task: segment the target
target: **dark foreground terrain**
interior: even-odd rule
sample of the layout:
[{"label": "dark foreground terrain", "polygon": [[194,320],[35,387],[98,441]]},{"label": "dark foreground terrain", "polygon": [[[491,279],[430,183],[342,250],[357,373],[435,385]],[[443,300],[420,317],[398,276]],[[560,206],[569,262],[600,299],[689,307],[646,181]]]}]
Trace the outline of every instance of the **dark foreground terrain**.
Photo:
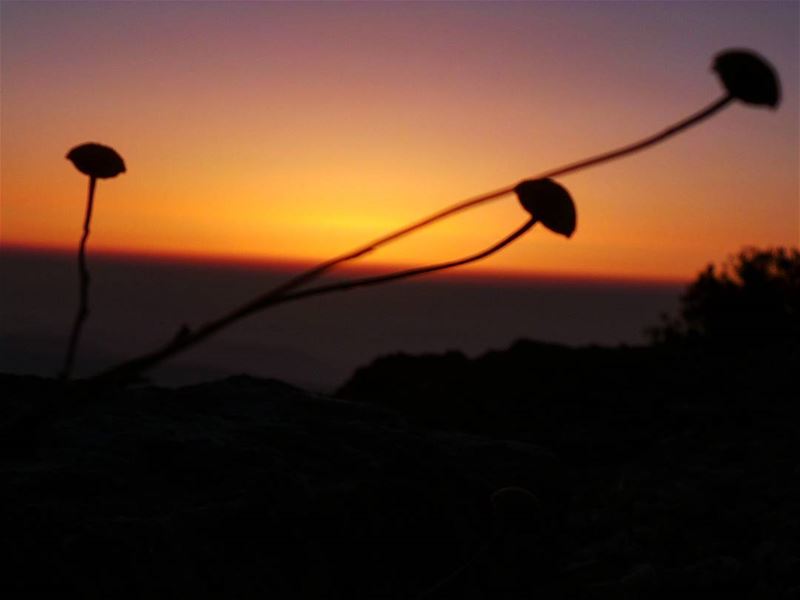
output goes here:
[{"label": "dark foreground terrain", "polygon": [[52,380],[7,375],[0,377],[3,442],[0,465],[1,593],[5,598],[426,598],[800,598],[800,411],[796,393],[797,352],[738,353],[644,348],[569,348],[524,342],[470,361],[460,354],[385,357],[356,373],[334,399],[313,395],[275,381],[240,377],[175,390],[146,386],[101,394],[64,391]]}]

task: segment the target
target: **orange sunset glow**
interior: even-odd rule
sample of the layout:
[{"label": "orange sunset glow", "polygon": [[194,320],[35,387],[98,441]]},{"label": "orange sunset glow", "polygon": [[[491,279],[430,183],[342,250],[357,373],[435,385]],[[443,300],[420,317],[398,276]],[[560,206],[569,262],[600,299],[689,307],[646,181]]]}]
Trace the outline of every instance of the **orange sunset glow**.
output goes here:
[{"label": "orange sunset glow", "polygon": [[[91,140],[115,147],[126,160],[127,173],[98,184],[90,250],[268,261],[315,262],[339,254],[458,201],[651,134],[713,101],[723,92],[709,65],[723,47],[752,47],[771,60],[783,78],[783,104],[777,111],[734,105],[700,126],[640,155],[564,177],[578,208],[578,229],[570,241],[539,228],[476,268],[494,272],[687,280],[707,262],[719,260],[743,246],[792,245],[798,243],[798,5],[794,3],[355,3],[351,4],[10,2],[2,4],[2,244],[74,250],[79,235],[87,182],[64,157],[69,148]],[[449,220],[363,259],[364,264],[414,265],[464,256],[482,249],[525,222],[526,216],[512,195]]]}]

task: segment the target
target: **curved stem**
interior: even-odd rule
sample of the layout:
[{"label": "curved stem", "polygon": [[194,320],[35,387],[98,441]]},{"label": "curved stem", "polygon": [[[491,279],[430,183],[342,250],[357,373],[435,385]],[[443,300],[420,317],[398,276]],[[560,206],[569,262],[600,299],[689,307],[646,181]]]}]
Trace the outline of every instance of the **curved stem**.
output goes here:
[{"label": "curved stem", "polygon": [[509,244],[522,235],[535,225],[537,219],[531,218],[522,226],[489,248],[481,252],[462,259],[437,264],[423,267],[419,267],[388,274],[340,282],[308,289],[293,293],[280,296],[274,304],[281,304],[283,300],[290,301],[335,292],[348,290],[353,288],[370,286],[452,268],[481,260],[495,253]]},{"label": "curved stem", "polygon": [[79,303],[72,329],[64,362],[59,377],[63,380],[69,380],[83,324],[89,313],[88,297],[90,282],[90,276],[85,257],[86,246],[90,232],[90,225],[93,207],[94,194],[96,185],[96,178],[92,176],[89,182],[88,197],[82,235],[79,246],[78,257],[79,285]]},{"label": "curved stem", "polygon": [[658,133],[626,146],[551,170],[541,174],[537,178],[550,178],[581,170],[601,163],[608,162],[639,151],[656,144],[708,118],[726,106],[735,99],[731,94],[726,94],[721,97],[703,109],[695,113]]},{"label": "curved stem", "polygon": [[275,294],[282,294],[292,290],[320,276],[338,264],[361,257],[392,241],[411,233],[427,225],[469,208],[500,197],[513,191],[514,186],[498,189],[479,196],[474,197],[442,210],[422,220],[402,228],[345,254],[322,263],[305,272],[300,274],[266,293],[263,297],[270,297]]},{"label": "curved stem", "polygon": [[[323,263],[297,276],[223,317],[205,325],[196,331],[181,330],[173,340],[160,349],[101,373],[93,380],[127,380],[151,368],[162,361],[207,338],[222,328],[252,313],[267,307],[316,295],[366,286],[452,267],[478,260],[500,249],[533,226],[534,221],[530,221],[518,231],[486,251],[462,260],[380,276],[317,287],[290,294],[292,290],[318,277],[340,263],[360,257],[373,251],[379,247],[428,225],[459,212],[498,198],[515,190],[517,183],[455,204],[422,220],[395,231],[353,251]],[[554,177],[577,171],[635,153],[660,142],[708,118],[732,102],[734,98],[726,93],[706,107],[656,134],[617,149],[541,173],[535,179]]]},{"label": "curved stem", "polygon": [[[518,184],[513,184],[457,203],[430,216],[375,240],[355,250],[325,262],[301,274],[267,293],[285,293],[302,285],[320,276],[338,264],[361,257],[388,243],[420,229],[428,225],[462,211],[499,198],[514,191]],[[550,178],[574,172],[635,153],[660,142],[706,119],[726,106],[735,99],[727,93],[703,109],[678,122],[654,135],[614,150],[556,168],[537,175],[533,179]]]},{"label": "curved stem", "polygon": [[520,227],[497,243],[481,252],[462,259],[375,276],[351,280],[315,287],[289,294],[276,291],[269,295],[262,296],[219,318],[207,323],[194,331],[185,330],[160,349],[129,361],[93,377],[90,381],[113,382],[127,382],[166,359],[183,351],[208,338],[223,328],[243,318],[266,308],[315,296],[344,291],[355,288],[376,285],[455,267],[481,260],[495,253],[514,241],[535,225],[536,220],[532,217]]}]

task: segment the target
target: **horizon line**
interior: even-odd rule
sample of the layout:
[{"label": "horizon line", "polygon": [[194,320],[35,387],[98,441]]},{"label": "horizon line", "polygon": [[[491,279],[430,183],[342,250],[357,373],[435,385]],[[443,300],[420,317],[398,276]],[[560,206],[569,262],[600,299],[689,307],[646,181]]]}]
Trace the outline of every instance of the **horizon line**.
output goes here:
[{"label": "horizon line", "polygon": [[[512,269],[495,269],[483,267],[474,267],[466,271],[453,270],[428,276],[428,280],[458,280],[462,282],[496,282],[500,280],[510,283],[531,282],[546,283],[643,286],[648,287],[663,287],[684,286],[691,282],[690,278],[647,276],[616,274],[571,273],[567,274],[547,271],[524,271]],[[101,247],[92,249],[90,256],[102,259],[128,260],[157,263],[201,265],[250,269],[270,269],[293,274],[315,267],[323,261],[318,261],[254,255],[208,254],[197,252],[164,251]],[[25,254],[73,256],[78,250],[68,246],[31,244],[0,241],[0,254],[7,252]],[[343,264],[335,272],[347,274],[372,275],[392,270],[412,268],[420,263],[375,262],[370,264]]]}]

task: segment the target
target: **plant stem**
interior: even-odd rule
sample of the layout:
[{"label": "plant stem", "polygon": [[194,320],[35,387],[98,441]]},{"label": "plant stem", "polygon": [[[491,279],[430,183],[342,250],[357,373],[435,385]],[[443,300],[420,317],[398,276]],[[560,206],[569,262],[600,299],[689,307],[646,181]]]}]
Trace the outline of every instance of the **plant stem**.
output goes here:
[{"label": "plant stem", "polygon": [[60,374],[60,379],[69,381],[83,324],[89,313],[88,296],[90,281],[90,274],[86,262],[85,253],[87,241],[90,233],[90,227],[96,183],[96,178],[92,176],[89,182],[88,197],[82,235],[79,246],[78,257],[79,285],[79,304],[73,325],[65,358]]},{"label": "plant stem", "polygon": [[209,322],[194,331],[184,331],[160,349],[134,359],[94,376],[90,381],[124,383],[152,368],[164,360],[206,339],[223,328],[241,319],[265,308],[324,294],[340,292],[359,287],[365,287],[398,280],[455,267],[481,260],[495,253],[511,243],[533,227],[537,220],[531,218],[520,227],[497,243],[481,252],[462,259],[375,276],[345,281],[302,290],[291,294],[283,293],[277,290],[271,293],[260,297],[217,319]]},{"label": "plant stem", "polygon": [[[325,262],[299,275],[268,293],[285,293],[302,285],[320,276],[338,264],[363,256],[390,242],[420,229],[428,225],[462,211],[499,198],[515,190],[517,183],[466,200],[444,209],[422,220],[395,231],[353,251]],[[536,176],[532,179],[550,178],[571,173],[635,153],[660,142],[706,119],[726,106],[735,98],[727,93],[703,109],[697,112],[654,135],[617,149],[547,171]]]},{"label": "plant stem", "polygon": [[428,266],[414,268],[387,274],[340,282],[311,288],[290,294],[283,295],[269,303],[280,304],[283,300],[290,301],[334,292],[343,291],[359,287],[365,287],[447,269],[467,264],[481,260],[495,253],[512,242],[533,227],[537,221],[532,217],[522,226],[491,247],[477,254],[461,259]]},{"label": "plant stem", "polygon": [[[106,381],[127,381],[174,355],[202,341],[226,326],[259,310],[272,306],[317,295],[381,283],[465,264],[488,256],[506,245],[533,226],[535,222],[531,220],[520,229],[486,251],[462,260],[385,275],[327,285],[290,294],[292,290],[320,276],[338,264],[363,256],[388,243],[444,218],[513,192],[518,184],[513,184],[453,205],[422,220],[395,231],[353,251],[325,262],[297,276],[219,319],[209,322],[195,331],[182,331],[170,342],[160,349],[103,372],[91,379]],[[725,94],[706,107],[656,134],[620,148],[538,174],[534,179],[550,178],[574,172],[635,153],[660,142],[708,118],[732,102],[734,98],[729,94]]]},{"label": "plant stem", "polygon": [[725,94],[708,106],[658,133],[626,146],[577,162],[554,169],[540,175],[535,178],[550,178],[581,170],[602,163],[614,160],[639,151],[656,144],[708,118],[732,102],[735,98],[729,94]]}]

